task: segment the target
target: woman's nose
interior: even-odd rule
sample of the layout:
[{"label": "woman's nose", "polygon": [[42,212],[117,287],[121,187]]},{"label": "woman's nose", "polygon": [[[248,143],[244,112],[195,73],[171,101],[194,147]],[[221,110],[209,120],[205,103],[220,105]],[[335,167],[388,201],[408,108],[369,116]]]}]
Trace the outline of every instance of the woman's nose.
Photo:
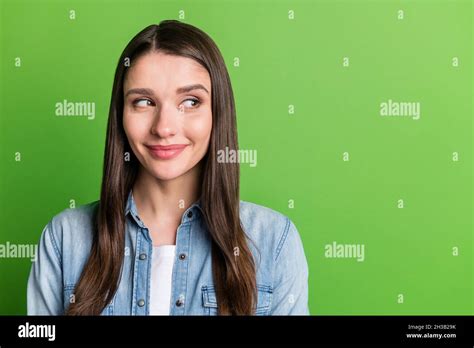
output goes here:
[{"label": "woman's nose", "polygon": [[157,109],[151,132],[161,138],[169,137],[170,136],[175,135],[178,129],[178,122],[179,116],[182,111],[172,105],[163,105]]}]

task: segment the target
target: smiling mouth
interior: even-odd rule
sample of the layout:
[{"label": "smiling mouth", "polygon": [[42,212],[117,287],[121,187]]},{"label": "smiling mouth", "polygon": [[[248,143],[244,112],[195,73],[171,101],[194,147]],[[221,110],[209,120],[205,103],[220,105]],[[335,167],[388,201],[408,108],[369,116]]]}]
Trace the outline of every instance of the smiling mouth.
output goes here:
[{"label": "smiling mouth", "polygon": [[165,160],[172,159],[178,156],[188,145],[186,144],[174,144],[172,145],[148,145],[146,146],[152,155],[154,157],[158,159]]}]

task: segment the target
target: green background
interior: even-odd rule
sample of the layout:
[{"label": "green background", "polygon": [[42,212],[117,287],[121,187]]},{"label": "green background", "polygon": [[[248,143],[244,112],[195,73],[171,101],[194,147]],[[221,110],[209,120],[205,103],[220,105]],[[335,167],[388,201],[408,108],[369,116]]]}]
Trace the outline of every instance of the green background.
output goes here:
[{"label": "green background", "polygon": [[[128,41],[145,26],[166,19],[179,19],[180,9],[186,14],[183,21],[201,28],[215,40],[225,59],[232,80],[236,101],[240,148],[258,150],[257,167],[242,164],[241,199],[268,206],[292,218],[302,237],[310,270],[309,291],[310,312],[314,315],[358,315],[473,314],[472,100],[472,1],[55,1],[2,1],[0,7],[0,243],[36,243],[45,224],[75,199],[76,206],[98,200],[106,126],[114,71],[119,56]],[[0,260],[0,314],[26,314],[26,282],[32,262],[28,259],[4,258]],[[379,116],[379,104],[388,100],[421,102],[421,119]],[[96,117],[55,117],[55,103],[65,100],[96,102]],[[324,246],[335,241],[342,244],[365,244],[365,260],[325,258]],[[350,67],[343,67],[343,56],[350,58]],[[459,57],[459,67],[452,67],[452,57]],[[459,152],[459,161],[452,161],[452,152]],[[459,256],[452,256],[452,247],[459,247]],[[404,209],[397,208],[398,199],[404,199]],[[15,57],[21,57],[21,67],[15,67]],[[76,12],[76,20],[69,19],[70,9]],[[343,152],[349,152],[350,161],[343,161]],[[21,162],[15,161],[15,152],[21,152]],[[397,303],[399,293],[404,295],[404,303]],[[404,10],[404,19],[398,19],[398,10]],[[234,58],[239,57],[240,66],[234,67]],[[295,114],[289,114],[289,105],[294,105]],[[289,10],[294,10],[294,19],[289,19]],[[294,200],[294,208],[289,207],[288,200]]]}]

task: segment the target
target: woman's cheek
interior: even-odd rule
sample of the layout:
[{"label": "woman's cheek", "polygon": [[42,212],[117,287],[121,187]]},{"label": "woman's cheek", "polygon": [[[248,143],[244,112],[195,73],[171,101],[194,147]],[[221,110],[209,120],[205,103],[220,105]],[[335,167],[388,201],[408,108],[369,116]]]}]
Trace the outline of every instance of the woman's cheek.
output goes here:
[{"label": "woman's cheek", "polygon": [[127,139],[132,151],[135,155],[136,157],[141,158],[142,156],[141,154],[138,146],[139,142],[139,136],[137,135],[137,131],[135,127],[134,129],[134,124],[131,123],[129,118],[128,118],[124,115],[123,123],[124,129]]},{"label": "woman's cheek", "polygon": [[135,115],[129,113],[124,115],[124,127],[125,131],[130,143],[140,143],[142,138],[146,137],[148,126],[145,122],[146,118],[142,117],[142,121]]},{"label": "woman's cheek", "polygon": [[127,138],[130,144],[132,143],[130,128],[129,117],[128,115],[124,113],[123,118],[123,127]]},{"label": "woman's cheek", "polygon": [[206,116],[196,118],[186,123],[185,128],[185,134],[187,134],[187,138],[191,139],[195,145],[205,145],[200,143],[206,142],[210,136],[211,131],[212,127],[212,117],[209,115],[204,115]]}]

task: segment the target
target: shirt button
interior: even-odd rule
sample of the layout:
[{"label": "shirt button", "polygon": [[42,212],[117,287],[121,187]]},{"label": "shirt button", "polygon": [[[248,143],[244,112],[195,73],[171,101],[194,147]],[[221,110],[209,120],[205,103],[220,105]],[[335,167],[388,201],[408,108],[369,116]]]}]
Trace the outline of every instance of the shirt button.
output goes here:
[{"label": "shirt button", "polygon": [[144,253],[143,253],[139,255],[139,259],[141,260],[145,260],[147,257],[148,256]]},{"label": "shirt button", "polygon": [[176,306],[179,307],[181,307],[183,305],[183,301],[180,299],[179,298],[176,302]]},{"label": "shirt button", "polygon": [[188,218],[191,218],[193,214],[192,211],[189,211],[187,215]]},{"label": "shirt button", "polygon": [[187,256],[183,253],[179,255],[180,260],[184,260],[186,257]]},{"label": "shirt button", "polygon": [[138,306],[141,307],[143,307],[145,305],[145,301],[142,299],[141,298],[138,302]]}]

